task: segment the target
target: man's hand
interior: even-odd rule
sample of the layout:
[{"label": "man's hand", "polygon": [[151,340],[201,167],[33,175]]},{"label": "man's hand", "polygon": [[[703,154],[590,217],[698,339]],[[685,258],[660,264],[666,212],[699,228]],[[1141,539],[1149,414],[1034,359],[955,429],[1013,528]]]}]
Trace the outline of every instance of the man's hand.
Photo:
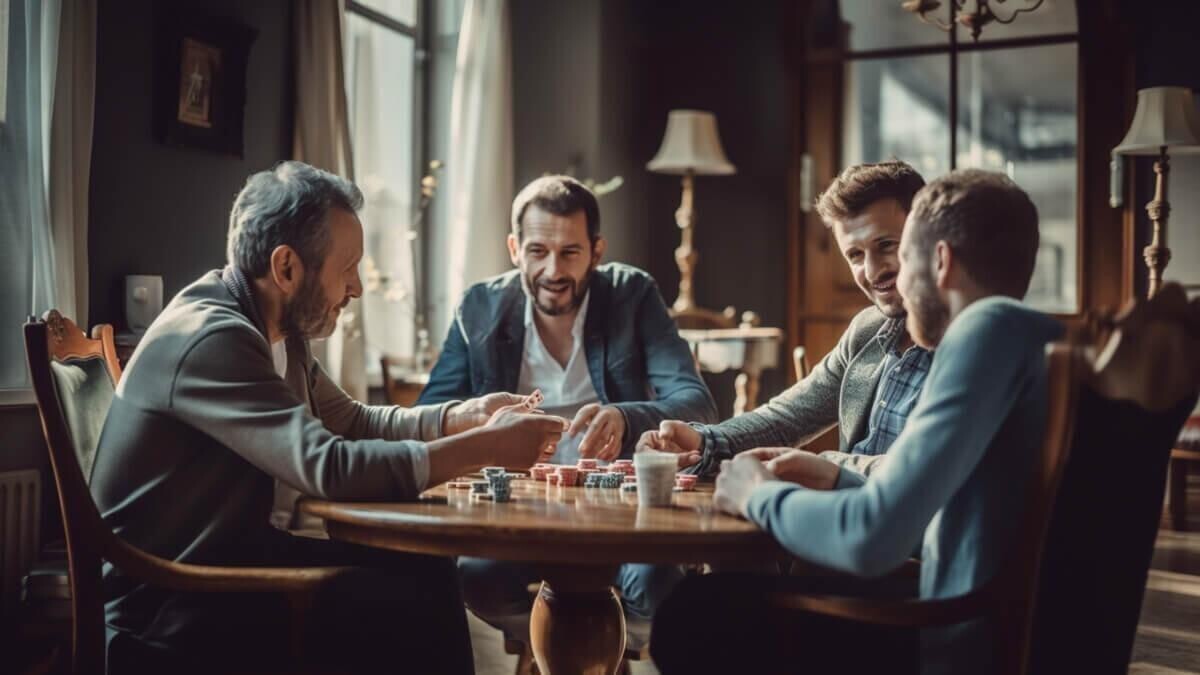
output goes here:
[{"label": "man's hand", "polygon": [[512,469],[524,469],[538,462],[545,462],[552,456],[561,437],[569,422],[563,418],[529,411],[523,403],[503,408],[495,413],[485,426],[495,437],[494,464]]},{"label": "man's hand", "polygon": [[584,406],[578,411],[567,432],[568,437],[584,431],[584,436],[579,448],[580,456],[584,458],[595,458],[606,461],[610,461],[616,458],[620,452],[626,428],[624,415],[614,406],[603,406],[593,403]]},{"label": "man's hand", "polygon": [[541,400],[540,391],[535,391],[527,397],[503,392],[489,394],[462,402],[449,408],[444,416],[442,436],[450,436],[486,424],[495,413],[502,408],[517,406],[524,406],[528,412],[534,410]]},{"label": "man's hand", "polygon": [[668,420],[661,422],[658,430],[651,430],[642,434],[637,443],[637,450],[647,449],[673,453],[677,454],[680,469],[699,463],[701,456],[701,445],[702,439],[700,433],[684,422]]},{"label": "man's hand", "polygon": [[774,477],[764,464],[754,457],[744,453],[731,460],[726,460],[721,463],[721,471],[716,480],[716,487],[713,498],[715,507],[730,514],[746,517],[746,509],[751,493],[761,483]]},{"label": "man's hand", "polygon": [[765,447],[747,451],[738,456],[753,457],[764,464],[765,468],[778,479],[800,484],[808,488],[818,490],[832,490],[836,482],[841,468],[838,465],[805,450],[785,447]]}]

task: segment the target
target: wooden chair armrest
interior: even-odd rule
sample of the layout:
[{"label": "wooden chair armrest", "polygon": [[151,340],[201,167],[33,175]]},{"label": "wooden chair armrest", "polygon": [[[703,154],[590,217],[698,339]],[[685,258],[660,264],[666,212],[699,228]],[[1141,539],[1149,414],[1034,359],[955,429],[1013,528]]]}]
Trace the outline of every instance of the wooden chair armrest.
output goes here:
[{"label": "wooden chair armrest", "polygon": [[351,569],[347,567],[246,567],[197,565],[170,561],[146,553],[114,536],[103,556],[123,572],[148,584],[170,590],[184,592],[271,592],[293,594],[310,593],[329,580]]},{"label": "wooden chair armrest", "polygon": [[867,598],[839,596],[813,595],[794,593],[775,593],[770,595],[770,602],[774,606],[867,623],[911,627],[937,626],[957,623],[983,616],[994,604],[992,584],[981,589],[961,596],[935,600]]},{"label": "wooden chair armrest", "polygon": [[1171,458],[1173,459],[1191,461],[1200,461],[1200,450],[1177,448],[1171,450]]}]

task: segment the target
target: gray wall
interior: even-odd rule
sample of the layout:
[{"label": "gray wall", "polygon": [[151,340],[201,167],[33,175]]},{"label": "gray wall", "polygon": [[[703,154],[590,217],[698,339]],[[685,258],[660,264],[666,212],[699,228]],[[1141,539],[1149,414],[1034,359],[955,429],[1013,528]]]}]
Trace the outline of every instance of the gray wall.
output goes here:
[{"label": "gray wall", "polygon": [[628,2],[532,0],[520,0],[512,4],[515,176],[517,189],[545,173],[571,173],[578,178],[602,182],[620,174],[626,183],[618,190],[601,198],[601,229],[609,244],[607,258],[645,267],[649,261],[644,224],[633,207],[645,190],[645,158],[636,157],[632,136],[636,75],[629,57]]},{"label": "gray wall", "polygon": [[[292,77],[290,50],[291,3],[286,0],[153,2],[149,0],[108,0],[99,6],[95,125],[89,205],[90,323],[109,322],[123,327],[123,281],[126,274],[157,274],[163,277],[165,300],[206,271],[223,265],[227,215],[233,198],[249,174],[290,156]],[[247,76],[244,159],[196,149],[167,147],[153,140],[152,119],[154,14],[167,10],[174,12],[193,10],[212,16],[229,18],[259,31],[250,51]]]}]

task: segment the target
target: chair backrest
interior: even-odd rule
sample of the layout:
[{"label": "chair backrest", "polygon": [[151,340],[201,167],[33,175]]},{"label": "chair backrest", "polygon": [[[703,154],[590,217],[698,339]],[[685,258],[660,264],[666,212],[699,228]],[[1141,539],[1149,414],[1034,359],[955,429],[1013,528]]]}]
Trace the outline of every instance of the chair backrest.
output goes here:
[{"label": "chair backrest", "polygon": [[991,614],[998,637],[996,643],[1006,647],[996,672],[1019,673],[1027,661],[1031,628],[1040,568],[1039,562],[1046,537],[1048,515],[1053,507],[1063,467],[1069,454],[1072,435],[1077,419],[1077,402],[1085,359],[1083,348],[1073,340],[1052,345],[1048,348],[1047,367],[1048,407],[1041,453],[1036,456],[1032,470],[1020,531],[1021,535],[1008,565],[988,586],[996,608]]},{"label": "chair backrest", "polygon": [[1115,329],[1080,394],[1074,435],[1048,525],[1032,631],[1028,673],[1124,673],[1128,667],[1162,508],[1168,459],[1176,437],[1195,404],[1200,383],[1200,302],[1188,307],[1179,287],[1167,286],[1151,301],[1115,321]]},{"label": "chair backrest", "polygon": [[24,327],[26,354],[58,494],[67,546],[73,610],[71,673],[103,672],[104,652],[103,597],[101,586],[101,563],[111,531],[102,519],[89,491],[88,482],[99,436],[121,374],[111,326],[97,325],[90,340],[74,323],[52,310],[41,320],[29,321]]},{"label": "chair backrest", "polygon": [[793,351],[793,361],[794,369],[797,381],[803,380],[810,373],[810,368],[807,359],[805,346],[796,346]]}]

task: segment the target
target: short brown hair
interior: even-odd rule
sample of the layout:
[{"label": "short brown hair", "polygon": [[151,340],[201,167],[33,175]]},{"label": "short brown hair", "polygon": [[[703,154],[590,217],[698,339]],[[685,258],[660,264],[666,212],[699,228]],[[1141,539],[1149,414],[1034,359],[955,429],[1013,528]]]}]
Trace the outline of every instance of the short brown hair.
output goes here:
[{"label": "short brown hair", "polygon": [[914,195],[925,185],[925,181],[913,167],[903,161],[894,160],[885,162],[853,165],[843,170],[817,199],[816,209],[828,228],[834,223],[856,217],[873,204],[884,199],[895,199],[905,212],[909,211]]},{"label": "short brown hair", "polygon": [[1037,209],[1026,192],[1004,174],[974,169],[964,169],[951,172],[934,180],[918,193],[912,204],[906,227],[911,228],[911,242],[928,256],[938,241],[945,241],[976,283],[990,291],[1019,299],[1024,297],[1031,281],[1040,240]]},{"label": "short brown hair", "polygon": [[584,211],[589,239],[594,244],[599,237],[600,218],[597,200],[593,192],[576,179],[565,175],[548,175],[536,179],[520,191],[514,200],[511,215],[512,231],[520,242],[522,238],[523,217],[529,206],[533,205],[549,213],[560,216],[568,216],[580,210]]}]

